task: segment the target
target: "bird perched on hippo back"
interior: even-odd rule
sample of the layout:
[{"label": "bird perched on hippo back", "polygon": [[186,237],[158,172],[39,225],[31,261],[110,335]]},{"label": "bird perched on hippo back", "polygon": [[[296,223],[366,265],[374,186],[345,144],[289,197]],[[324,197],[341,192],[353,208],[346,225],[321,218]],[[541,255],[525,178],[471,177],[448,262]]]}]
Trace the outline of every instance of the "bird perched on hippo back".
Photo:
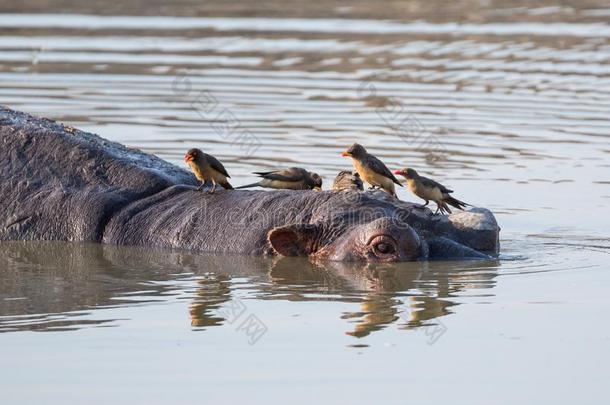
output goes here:
[{"label": "bird perched on hippo back", "polygon": [[404,169],[395,171],[395,173],[403,176],[407,179],[408,187],[412,193],[426,201],[425,207],[428,205],[430,200],[434,201],[437,205],[437,210],[435,214],[439,212],[444,213],[452,213],[448,206],[449,205],[462,210],[469,204],[467,204],[451,196],[452,190],[433,180],[419,175],[413,168],[406,168]]},{"label": "bird perched on hippo back", "polygon": [[263,179],[258,182],[238,187],[237,189],[256,187],[279,189],[304,190],[321,190],[322,184],[322,178],[316,173],[310,172],[304,169],[296,167],[292,167],[287,169],[265,172],[253,172]]},{"label": "bird perched on hippo back", "polygon": [[354,168],[358,173],[362,179],[374,187],[380,187],[396,198],[395,184],[403,186],[396,178],[383,162],[376,157],[368,153],[364,147],[359,144],[355,143],[341,155],[352,158]]},{"label": "bird perched on hippo back", "polygon": [[214,192],[218,183],[225,189],[230,190],[234,188],[231,185],[227,180],[230,176],[221,162],[211,155],[207,154],[196,148],[192,148],[185,155],[184,159],[191,169],[196,178],[201,182],[200,190],[209,180],[213,185],[210,193]]},{"label": "bird perched on hippo back", "polygon": [[358,173],[354,171],[342,170],[336,177],[333,183],[332,191],[351,190],[355,190],[364,191],[363,184]]}]

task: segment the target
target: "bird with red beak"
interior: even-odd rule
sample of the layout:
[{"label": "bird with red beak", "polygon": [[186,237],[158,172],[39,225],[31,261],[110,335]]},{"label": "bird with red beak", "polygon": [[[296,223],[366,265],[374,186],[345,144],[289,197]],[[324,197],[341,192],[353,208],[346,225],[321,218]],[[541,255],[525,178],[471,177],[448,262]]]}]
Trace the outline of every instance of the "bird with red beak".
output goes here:
[{"label": "bird with red beak", "polygon": [[232,190],[233,188],[227,179],[231,177],[230,176],[221,162],[211,155],[207,154],[196,148],[192,148],[186,153],[184,160],[190,168],[195,176],[201,183],[200,190],[204,187],[207,182],[212,182],[212,188],[209,193],[214,193],[214,192],[218,183],[225,189]]}]

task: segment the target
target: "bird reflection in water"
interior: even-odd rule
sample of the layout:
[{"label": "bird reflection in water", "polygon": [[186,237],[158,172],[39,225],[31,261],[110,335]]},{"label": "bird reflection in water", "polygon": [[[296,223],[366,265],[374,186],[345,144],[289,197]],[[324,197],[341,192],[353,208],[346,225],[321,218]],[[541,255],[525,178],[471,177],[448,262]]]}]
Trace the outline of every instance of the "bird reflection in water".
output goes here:
[{"label": "bird reflection in water", "polygon": [[189,306],[189,311],[192,327],[207,327],[221,325],[225,319],[216,314],[221,305],[231,299],[231,278],[227,275],[219,275],[209,274],[195,281],[197,285],[195,295]]}]

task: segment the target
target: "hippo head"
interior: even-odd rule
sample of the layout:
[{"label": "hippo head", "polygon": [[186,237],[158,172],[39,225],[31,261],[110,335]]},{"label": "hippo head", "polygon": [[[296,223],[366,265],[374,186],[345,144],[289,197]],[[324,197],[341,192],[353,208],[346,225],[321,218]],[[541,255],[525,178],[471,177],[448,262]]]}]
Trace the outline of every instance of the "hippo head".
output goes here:
[{"label": "hippo head", "polygon": [[306,255],[316,259],[336,261],[395,262],[417,260],[427,255],[427,248],[426,244],[412,227],[391,217],[383,217],[348,227],[341,232],[326,224],[297,224],[278,227],[271,230],[268,235],[269,243],[276,253],[285,256],[293,256]]}]

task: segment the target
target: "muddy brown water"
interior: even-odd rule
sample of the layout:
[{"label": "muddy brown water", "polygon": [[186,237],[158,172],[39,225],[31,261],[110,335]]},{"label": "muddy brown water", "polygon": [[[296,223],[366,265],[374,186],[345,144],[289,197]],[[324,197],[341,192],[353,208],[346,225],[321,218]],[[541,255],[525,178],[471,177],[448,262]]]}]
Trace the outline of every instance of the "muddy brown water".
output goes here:
[{"label": "muddy brown water", "polygon": [[[603,403],[608,400],[610,254],[610,7],[605,1],[565,2],[467,1],[441,2],[275,2],[132,2],[123,6],[94,2],[7,1],[0,4],[0,104],[53,118],[157,155],[181,166],[185,150],[199,146],[224,161],[236,185],[255,181],[250,172],[296,164],[319,172],[328,189],[335,174],[350,164],[338,154],[354,140],[365,145],[392,168],[412,166],[454,188],[459,199],[493,210],[502,226],[500,259],[487,262],[429,262],[378,266],[337,263],[310,263],[306,260],[204,255],[92,244],[6,242],[0,244],[0,386],[4,403],[269,403],[289,401],[293,403]],[[400,198],[417,201],[402,188]]]}]

